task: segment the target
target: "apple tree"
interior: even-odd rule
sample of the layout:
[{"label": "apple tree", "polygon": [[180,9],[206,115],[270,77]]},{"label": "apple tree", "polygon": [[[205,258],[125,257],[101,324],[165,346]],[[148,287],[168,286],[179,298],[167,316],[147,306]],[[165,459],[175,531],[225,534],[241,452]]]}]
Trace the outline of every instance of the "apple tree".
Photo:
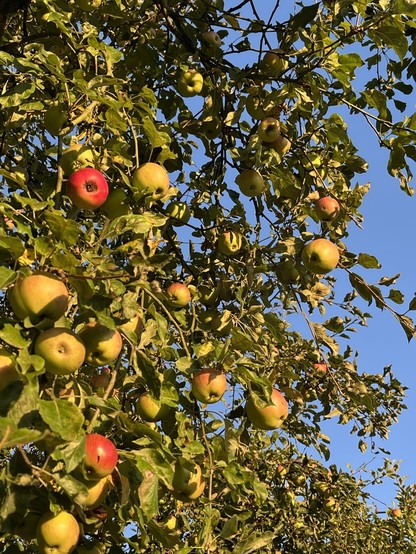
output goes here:
[{"label": "apple tree", "polygon": [[[359,448],[377,451],[404,407],[404,388],[389,366],[377,374],[360,370],[353,341],[356,331],[381,309],[391,313],[410,341],[415,333],[410,314],[416,307],[397,288],[397,276],[371,277],[382,265],[371,253],[350,251],[347,238],[352,225],[364,229],[360,207],[369,187],[366,178],[368,152],[357,151],[349,130],[357,121],[368,128],[386,162],[386,170],[410,196],[416,120],[410,106],[416,72],[414,0],[327,0],[286,4],[248,0],[0,0],[1,119],[0,286],[0,550],[5,553],[96,553],[207,552],[243,554],[414,553],[415,489],[401,477],[396,463],[380,459],[379,470],[356,475],[332,464],[324,421],[338,421],[339,433],[354,433]],[[367,487],[393,478],[397,488],[396,507],[377,512]]]}]

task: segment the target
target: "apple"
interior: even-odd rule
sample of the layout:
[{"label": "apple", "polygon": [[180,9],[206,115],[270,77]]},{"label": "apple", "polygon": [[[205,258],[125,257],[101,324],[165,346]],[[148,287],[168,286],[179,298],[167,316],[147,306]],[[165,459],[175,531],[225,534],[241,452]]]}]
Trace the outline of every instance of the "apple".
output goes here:
[{"label": "apple", "polygon": [[111,483],[111,474],[96,481],[90,481],[84,482],[88,490],[88,494],[80,494],[76,496],[76,501],[83,509],[88,510],[92,510],[96,508],[101,505],[104,501],[109,491]]},{"label": "apple", "polygon": [[220,400],[224,394],[227,388],[227,381],[226,377],[223,373],[211,368],[204,368],[199,371],[192,377],[191,386],[191,391],[194,397],[200,402],[204,404],[211,404]]},{"label": "apple", "polygon": [[274,150],[282,157],[291,149],[292,144],[290,140],[281,134],[280,134],[275,141],[268,143],[268,146]]},{"label": "apple", "polygon": [[28,317],[34,326],[35,325],[45,320],[56,321],[65,313],[68,307],[68,291],[64,283],[53,274],[38,272],[40,273],[34,273],[17,281],[15,285],[8,291],[8,300],[14,313],[18,319],[23,320]]},{"label": "apple", "polygon": [[118,460],[118,454],[117,449],[112,441],[101,434],[94,433],[86,435],[85,444],[85,454],[83,462],[83,468],[88,479],[95,480],[99,480],[110,475],[116,467]]},{"label": "apple", "polygon": [[296,474],[292,476],[290,476],[290,479],[295,486],[299,487],[303,487],[306,483],[306,478],[304,474]]},{"label": "apple", "polygon": [[173,495],[178,499],[184,502],[197,499],[203,493],[205,486],[205,482],[202,476],[202,471],[199,465],[190,461],[186,461],[182,463],[177,462],[175,465],[174,474],[172,483],[173,489]]},{"label": "apple", "polygon": [[218,244],[217,244],[219,252],[226,256],[230,256],[237,253],[241,250],[243,237],[239,232],[233,230],[229,230],[221,233],[218,238]]},{"label": "apple", "polygon": [[164,419],[168,414],[171,408],[167,405],[162,403],[157,399],[152,396],[147,391],[138,397],[135,406],[136,411],[142,419],[146,422],[156,422]]},{"label": "apple", "polygon": [[403,514],[402,515],[402,510],[399,508],[393,508],[391,511],[391,515],[396,518],[401,518]]},{"label": "apple", "polygon": [[330,196],[325,197],[321,198],[315,203],[314,208],[314,212],[317,218],[321,221],[330,221],[336,218],[340,211],[340,205],[338,201],[334,198]]},{"label": "apple", "polygon": [[331,496],[326,498],[323,501],[323,507],[325,512],[329,514],[333,513],[337,510],[338,506],[336,499]]},{"label": "apple", "polygon": [[84,362],[86,354],[86,349],[81,339],[72,331],[66,328],[60,327],[54,327],[42,332],[35,341],[34,348],[35,354],[41,356],[45,362],[45,370],[50,373],[56,375],[69,375],[77,371],[81,367]]},{"label": "apple", "polygon": [[213,31],[207,31],[202,34],[202,42],[206,44],[207,46],[212,48],[215,49],[220,49],[222,44],[222,40],[220,36],[217,32]]},{"label": "apple", "polygon": [[204,305],[209,306],[213,305],[217,302],[218,298],[218,292],[214,285],[208,286],[210,285],[201,285],[198,289],[198,298],[200,302]]},{"label": "apple", "polygon": [[172,224],[175,226],[181,226],[189,222],[191,215],[190,209],[186,203],[182,201],[171,201],[166,208],[167,214],[173,219]]},{"label": "apple", "polygon": [[67,112],[65,106],[61,105],[55,105],[57,106],[52,106],[47,109],[44,115],[44,126],[48,133],[54,136],[57,136],[61,134],[62,129],[67,122],[68,118]]},{"label": "apple", "polygon": [[189,288],[185,284],[181,283],[173,283],[168,287],[166,291],[166,295],[169,301],[172,306],[180,308],[186,306],[191,300],[191,294]]},{"label": "apple", "polygon": [[75,206],[82,209],[94,210],[104,204],[107,199],[109,192],[108,184],[103,174],[94,168],[82,168],[71,174],[67,182],[66,189],[67,194]]},{"label": "apple", "polygon": [[62,169],[65,175],[69,175],[79,169],[86,167],[95,167],[95,154],[91,147],[84,144],[78,143],[70,146],[65,150],[63,152],[58,162]]},{"label": "apple", "polygon": [[265,102],[265,99],[261,97],[257,94],[251,94],[247,97],[246,104],[246,109],[248,113],[253,119],[257,119],[261,120],[267,118],[270,114],[270,109],[266,110],[264,106]]},{"label": "apple", "polygon": [[178,525],[178,523],[177,518],[173,515],[172,515],[165,521],[165,525],[168,530],[172,531],[176,529]]},{"label": "apple", "polygon": [[260,429],[267,430],[271,430],[276,429],[282,425],[288,415],[288,403],[278,389],[273,388],[270,401],[266,406],[262,407],[256,405],[251,395],[248,396],[246,406],[247,417],[254,426]]},{"label": "apple", "polygon": [[324,375],[328,372],[328,368],[327,364],[323,362],[318,362],[320,363],[314,363],[313,366],[314,370],[315,368],[316,373],[321,374],[319,375]]},{"label": "apple", "polygon": [[281,133],[280,124],[278,120],[272,117],[267,117],[261,121],[258,128],[257,133],[260,139],[264,142],[268,143],[272,143],[276,141],[279,137]]},{"label": "apple", "polygon": [[129,213],[130,207],[128,203],[128,197],[126,193],[123,189],[112,189],[109,193],[107,198],[104,203],[100,207],[100,211],[103,213],[111,220]]},{"label": "apple", "polygon": [[288,68],[288,61],[279,53],[275,51],[270,51],[265,53],[261,63],[262,67],[268,76],[274,75],[273,76],[280,74]]},{"label": "apple", "polygon": [[89,12],[93,11],[101,6],[102,0],[75,0],[75,2],[77,6],[85,11]]},{"label": "apple", "polygon": [[141,166],[134,172],[132,180],[132,185],[138,190],[143,193],[148,193],[152,200],[159,200],[167,194],[170,186],[169,179],[169,175],[165,169],[161,165],[151,162],[147,162]]},{"label": "apple", "polygon": [[134,333],[139,342],[144,329],[143,319],[137,314],[130,320],[120,326],[120,330],[129,333]]},{"label": "apple", "polygon": [[278,464],[276,471],[280,479],[284,479],[288,472],[288,468],[281,464]]},{"label": "apple", "polygon": [[111,372],[110,368],[106,367],[91,376],[89,383],[94,391],[98,391],[101,389],[106,389],[109,384],[111,380]]},{"label": "apple", "polygon": [[299,280],[300,274],[295,261],[291,259],[288,259],[278,263],[276,267],[276,274],[280,281],[284,284],[289,284],[294,283]]},{"label": "apple", "polygon": [[123,344],[122,338],[120,334],[117,330],[113,330],[104,325],[94,321],[86,324],[81,329],[78,334],[85,346],[86,350],[86,354],[85,361],[89,364],[97,367],[109,364],[117,358],[121,351]]},{"label": "apple", "polygon": [[192,97],[198,95],[202,91],[204,80],[203,82],[203,77],[198,71],[190,69],[190,70],[183,72],[178,81],[177,86],[178,92],[184,97]]},{"label": "apple", "polygon": [[51,512],[45,513],[39,520],[36,533],[37,543],[40,554],[70,554],[75,548],[79,539],[80,533],[80,528],[78,523],[73,515],[65,511],[61,511],[56,515]]},{"label": "apple", "polygon": [[202,135],[209,140],[212,140],[219,137],[222,132],[222,124],[220,119],[216,117],[208,117],[200,122],[200,130]]},{"label": "apple", "polygon": [[317,274],[325,274],[333,270],[337,266],[340,256],[339,251],[336,245],[327,239],[323,238],[319,238],[311,241],[304,247],[301,255],[303,264],[308,271]]},{"label": "apple", "polygon": [[4,390],[7,386],[16,381],[20,379],[20,375],[16,369],[15,362],[10,352],[4,348],[0,348],[0,392]]},{"label": "apple", "polygon": [[246,169],[236,177],[236,182],[239,187],[241,192],[245,195],[251,198],[260,195],[265,189],[265,184],[264,180],[262,176],[258,171],[251,169]]}]

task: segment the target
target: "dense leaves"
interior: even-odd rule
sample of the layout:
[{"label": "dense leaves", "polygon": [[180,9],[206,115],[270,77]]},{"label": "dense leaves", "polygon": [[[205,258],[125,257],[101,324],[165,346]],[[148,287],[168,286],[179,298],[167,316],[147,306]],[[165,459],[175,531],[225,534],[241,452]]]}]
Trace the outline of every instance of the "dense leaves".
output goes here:
[{"label": "dense leaves", "polygon": [[[107,552],[208,552],[308,554],[414,552],[415,491],[398,478],[398,467],[385,460],[378,471],[356,475],[328,465],[331,440],[323,432],[324,421],[333,418],[357,436],[357,447],[376,450],[404,407],[404,389],[389,366],[377,373],[364,373],[358,366],[353,334],[379,309],[390,312],[411,341],[416,331],[408,310],[415,310],[399,289],[399,275],[372,278],[382,263],[370,253],[348,250],[348,227],[363,225],[359,207],[370,186],[365,180],[368,163],[354,145],[348,127],[354,119],[369,127],[379,147],[388,153],[386,170],[410,196],[416,119],[409,109],[415,75],[415,23],[408,3],[376,1],[298,3],[293,13],[283,5],[248,1],[31,0],[0,5],[4,26],[1,44],[0,144],[2,193],[0,227],[1,346],[17,374],[4,388],[6,371],[0,368],[0,547],[3,552],[39,552],[34,534],[39,517],[46,512],[71,511],[82,529],[78,551]],[[53,373],[43,357],[34,352],[35,339],[48,327],[70,328],[77,334],[88,320],[97,322],[110,344],[94,343],[94,360],[67,377]],[[69,305],[64,317],[20,317],[12,309],[9,294],[15,283],[37,271],[53,273],[69,290]],[[81,501],[91,485],[83,469],[86,434],[93,432],[112,439],[120,457],[102,504],[87,510]],[[98,209],[82,210],[73,205],[64,188],[70,174],[84,165],[102,172],[115,195]],[[249,393],[261,410],[270,405],[273,386],[279,389],[289,403],[289,416],[276,431],[262,432],[246,418],[245,403]],[[228,389],[221,402],[206,406],[196,401],[190,390],[191,376],[207,366],[227,375]],[[315,238],[327,238],[338,247],[341,256],[336,270],[316,273],[302,263],[303,246]],[[396,480],[401,513],[377,513],[366,490],[386,476]],[[170,186],[163,190],[158,182],[139,187],[136,170],[149,161],[168,171]],[[333,220],[319,221],[313,202],[327,195],[339,201],[340,213]],[[255,169],[263,178],[261,190],[245,195],[235,178],[246,169]],[[188,72],[204,82],[201,91],[184,93],[179,79]],[[168,208],[170,201],[184,201],[191,211],[183,219]],[[153,406],[137,407],[143,391],[149,391]],[[272,118],[279,139],[268,136],[265,118]],[[185,286],[174,297],[165,293],[173,282]],[[111,338],[121,333],[123,350],[112,349]],[[56,355],[68,354],[71,345],[58,343]]]}]

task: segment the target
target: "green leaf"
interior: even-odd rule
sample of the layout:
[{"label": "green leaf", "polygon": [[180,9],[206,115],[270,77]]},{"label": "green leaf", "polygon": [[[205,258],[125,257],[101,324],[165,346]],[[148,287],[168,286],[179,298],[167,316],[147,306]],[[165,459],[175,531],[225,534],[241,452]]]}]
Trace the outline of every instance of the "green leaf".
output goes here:
[{"label": "green leaf", "polygon": [[250,554],[268,546],[271,544],[274,538],[274,533],[270,531],[265,532],[260,534],[254,532],[249,538],[239,542],[237,546],[232,550],[232,554]]},{"label": "green leaf", "polygon": [[44,435],[44,432],[23,427],[17,427],[15,423],[8,418],[0,418],[0,443],[2,449],[7,449],[34,442],[41,439]]},{"label": "green leaf", "polygon": [[391,289],[389,292],[388,298],[397,304],[403,304],[404,300],[404,296],[402,292],[396,289]]},{"label": "green leaf", "polygon": [[381,266],[376,257],[368,254],[360,253],[357,260],[358,264],[367,269],[373,269],[373,268],[377,269],[381,268]]},{"label": "green leaf", "polygon": [[68,246],[74,246],[78,242],[80,234],[80,228],[76,221],[64,217],[63,213],[57,210],[51,210],[44,213],[44,219],[50,230],[57,240]]},{"label": "green leaf", "polygon": [[82,463],[85,457],[85,437],[80,437],[77,441],[73,441],[65,445],[56,448],[50,456],[55,460],[60,460],[64,461],[66,468],[67,472],[70,473]]},{"label": "green leaf", "polygon": [[6,267],[2,266],[0,266],[0,289],[2,289],[6,287],[11,284],[15,280],[16,274],[16,272]]},{"label": "green leaf", "polygon": [[157,475],[153,472],[149,470],[146,470],[143,475],[143,479],[138,489],[138,494],[140,502],[140,506],[146,518],[150,519],[158,513],[158,497],[159,481]]},{"label": "green leaf", "polygon": [[49,425],[50,429],[64,440],[69,441],[75,440],[80,433],[84,422],[84,416],[78,407],[67,400],[60,399],[56,400],[39,400],[39,409],[42,419]]}]

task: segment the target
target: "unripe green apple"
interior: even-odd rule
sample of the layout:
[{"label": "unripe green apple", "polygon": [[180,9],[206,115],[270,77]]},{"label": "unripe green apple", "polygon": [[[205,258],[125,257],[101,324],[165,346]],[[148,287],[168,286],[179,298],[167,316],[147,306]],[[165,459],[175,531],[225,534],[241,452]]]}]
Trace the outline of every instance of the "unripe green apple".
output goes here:
[{"label": "unripe green apple", "polygon": [[64,105],[55,105],[57,106],[52,106],[47,109],[44,115],[44,126],[48,133],[54,136],[58,136],[66,123],[68,119],[67,111]]},{"label": "unripe green apple", "polygon": [[181,226],[189,222],[191,216],[191,212],[189,206],[185,202],[181,201],[171,201],[166,208],[167,213],[172,219],[172,224],[175,226]]},{"label": "unripe green apple", "polygon": [[151,162],[147,162],[138,168],[133,174],[132,185],[140,192],[149,194],[152,200],[161,200],[167,193],[170,186],[169,175],[165,169],[161,165]]},{"label": "unripe green apple", "polygon": [[17,281],[15,285],[9,290],[7,297],[13,311],[18,319],[23,320],[28,317],[34,326],[35,325],[45,320],[56,321],[65,313],[68,307],[68,300],[69,296],[68,291],[65,285],[59,278],[52,274],[38,272],[40,273],[34,273]]},{"label": "unripe green apple", "polygon": [[111,477],[112,476],[108,475],[96,481],[90,481],[86,480],[84,483],[88,490],[87,494],[80,494],[76,496],[76,501],[83,509],[88,510],[92,510],[96,508],[101,505],[104,501],[110,489],[111,483]]},{"label": "unripe green apple", "polygon": [[177,86],[178,92],[184,97],[192,97],[198,95],[202,91],[203,85],[203,77],[197,70],[190,69],[190,70],[183,72],[178,81]]},{"label": "unripe green apple", "polygon": [[178,308],[185,307],[191,300],[191,294],[189,288],[183,283],[173,283],[168,287],[166,291],[166,295],[171,305]]},{"label": "unripe green apple", "polygon": [[338,506],[337,502],[335,498],[330,496],[330,497],[324,499],[323,502],[323,507],[326,513],[331,514],[335,512],[337,510]]},{"label": "unripe green apple", "polygon": [[213,305],[217,302],[218,298],[218,291],[214,285],[208,286],[210,285],[202,285],[198,287],[198,298],[200,302],[204,305],[209,306]]},{"label": "unripe green apple", "polygon": [[236,182],[239,187],[241,192],[245,195],[251,198],[260,195],[265,189],[265,183],[263,178],[259,172],[255,170],[251,169],[246,169],[236,177]]},{"label": "unripe green apple", "polygon": [[270,148],[274,150],[282,157],[288,152],[290,151],[292,144],[289,139],[284,136],[280,134],[276,140],[270,143],[269,144]]},{"label": "unripe green apple", "polygon": [[129,213],[130,207],[128,201],[128,197],[126,193],[123,189],[113,189],[109,194],[106,200],[100,207],[100,211],[102,212],[111,220]]},{"label": "unripe green apple", "polygon": [[54,327],[40,333],[34,344],[34,352],[45,360],[45,370],[54,375],[69,375],[75,372],[81,367],[84,362],[86,354],[86,349],[81,339],[72,331],[68,329],[59,327]]},{"label": "unripe green apple", "polygon": [[177,462],[175,465],[172,486],[173,484],[173,493],[176,498],[184,502],[186,502],[194,500],[201,496],[205,487],[205,482],[202,476],[202,471],[199,465],[190,461],[186,461],[182,463]]},{"label": "unripe green apple", "polygon": [[302,261],[306,269],[316,274],[325,274],[333,270],[337,266],[340,256],[339,251],[336,245],[327,239],[319,238],[310,242],[303,248],[302,255]]},{"label": "unripe green apple", "polygon": [[223,373],[211,368],[204,368],[196,373],[193,377],[191,383],[191,391],[194,397],[200,402],[204,404],[209,404],[214,403],[220,400],[224,394],[227,388],[227,381],[226,377]]},{"label": "unripe green apple", "polygon": [[209,47],[215,49],[220,49],[222,44],[222,40],[220,36],[217,32],[210,30],[212,31],[207,31],[202,34],[202,42]]},{"label": "unripe green apple", "polygon": [[4,348],[0,348],[0,392],[13,382],[20,380],[20,375],[16,369],[15,362],[10,352]]},{"label": "unripe green apple", "polygon": [[247,417],[254,426],[260,429],[267,430],[271,430],[276,429],[282,425],[288,415],[288,403],[278,389],[274,388],[271,395],[270,403],[263,407],[256,405],[251,395],[248,396],[246,406]]},{"label": "unripe green apple", "polygon": [[321,221],[330,221],[336,218],[340,211],[340,206],[338,201],[334,198],[330,196],[326,196],[319,199],[315,204],[314,208],[314,212],[317,218]]},{"label": "unripe green apple", "polygon": [[157,422],[163,419],[168,415],[170,411],[170,407],[167,405],[162,403],[157,399],[152,396],[147,391],[138,397],[134,407],[136,411],[142,419],[146,422]]},{"label": "unripe green apple", "polygon": [[256,94],[250,94],[247,98],[246,105],[246,109],[248,113],[253,119],[257,119],[261,120],[266,118],[269,114],[263,107],[264,99]]},{"label": "unripe green apple", "polygon": [[263,119],[260,124],[258,128],[257,133],[259,137],[263,142],[268,143],[273,143],[278,139],[281,134],[280,124],[278,120],[272,117],[268,117]]},{"label": "unripe green apple", "polygon": [[241,250],[243,237],[239,232],[233,230],[229,230],[221,233],[218,238],[218,248],[219,252],[226,256],[230,256],[237,253]]},{"label": "unripe green apple", "polygon": [[123,343],[121,335],[117,330],[113,330],[95,321],[85,324],[81,329],[78,334],[85,346],[86,352],[85,360],[87,363],[97,367],[109,364],[117,358],[121,351]]},{"label": "unripe green apple", "polygon": [[39,520],[36,533],[38,549],[40,554],[70,554],[75,548],[79,539],[80,533],[80,529],[77,521],[72,514],[62,511],[55,515],[51,512],[45,513]]},{"label": "unripe green apple", "polygon": [[280,52],[276,51],[268,51],[264,56],[262,60],[261,65],[265,72],[267,76],[275,76],[281,73],[287,69],[289,64],[287,60],[282,56]]},{"label": "unripe green apple", "polygon": [[95,154],[92,148],[84,144],[79,143],[72,145],[65,150],[59,160],[59,163],[65,175],[69,175],[82,168],[95,166]]}]

